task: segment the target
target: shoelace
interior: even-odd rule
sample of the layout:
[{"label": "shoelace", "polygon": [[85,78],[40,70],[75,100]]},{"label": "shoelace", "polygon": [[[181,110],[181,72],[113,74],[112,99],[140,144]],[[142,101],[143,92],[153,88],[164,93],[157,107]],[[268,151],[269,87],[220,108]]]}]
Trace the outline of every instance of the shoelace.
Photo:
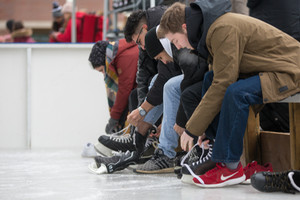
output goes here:
[{"label": "shoelace", "polygon": [[128,129],[131,128],[132,125],[128,125],[128,126],[118,132],[114,133],[110,136],[110,139],[117,142],[126,143],[130,143],[132,140],[132,138],[130,134],[127,134]]},{"label": "shoelace", "polygon": [[292,185],[291,185],[289,177],[287,172],[281,172],[277,173],[270,173],[266,174],[266,180],[265,189],[268,191],[282,191],[288,193],[295,193],[295,191]]},{"label": "shoelace", "polygon": [[119,156],[120,157],[130,155],[131,153],[128,149],[126,152],[118,151],[114,151],[112,152],[113,156]]},{"label": "shoelace", "polygon": [[[204,145],[202,142],[201,146],[202,150],[202,154],[201,154],[200,158],[195,164],[198,164],[200,162],[204,162],[209,159],[210,156],[211,158],[212,150],[212,145],[210,144],[208,144],[209,148],[209,151],[205,157],[203,159],[204,151],[205,151],[204,149]],[[186,164],[182,164],[184,163],[184,159],[182,163],[181,164],[181,165],[186,167],[192,176],[198,180],[201,184],[204,184],[204,181],[192,171],[189,165]],[[217,163],[217,167],[213,168],[212,170],[208,171],[209,172],[213,170],[216,170],[220,168],[216,168],[218,167],[222,167],[223,166],[218,166],[218,165]],[[193,164],[195,163],[191,163]]]},{"label": "shoelace", "polygon": [[212,145],[210,144],[208,144],[209,147],[208,152],[204,158],[203,156],[205,151],[203,146],[202,148],[203,150],[202,149],[202,154],[199,159],[198,161],[192,163],[193,166],[200,164],[201,164],[207,161],[211,158],[212,154]]},{"label": "shoelace", "polygon": [[180,163],[181,166],[184,166],[186,164],[184,163],[187,158],[190,157],[191,154],[194,153],[194,150],[198,144],[199,143],[195,144],[192,148],[183,158]]},{"label": "shoelace", "polygon": [[149,137],[151,138],[147,138],[145,145],[145,148],[147,148],[152,145],[156,150],[158,147],[158,143],[157,139],[153,138]]}]

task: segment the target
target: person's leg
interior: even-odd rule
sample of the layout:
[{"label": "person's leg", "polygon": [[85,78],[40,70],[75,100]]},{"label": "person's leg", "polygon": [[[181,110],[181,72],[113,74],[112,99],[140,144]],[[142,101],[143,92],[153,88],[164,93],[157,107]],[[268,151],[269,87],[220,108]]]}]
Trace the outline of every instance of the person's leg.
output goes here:
[{"label": "person's leg", "polygon": [[[195,109],[196,109],[200,102],[202,98],[210,86],[212,82],[213,78],[213,71],[210,71],[205,74],[203,81],[194,84],[185,89],[182,94],[181,99],[183,106],[185,112],[188,119],[191,117]],[[219,115],[220,114],[218,114],[213,121],[209,126],[206,131],[205,133],[208,138],[212,140],[215,138],[218,125]]]},{"label": "person's leg", "polygon": [[229,163],[232,162],[239,162],[243,149],[243,138],[247,123],[250,105],[259,104],[263,104],[261,86],[259,77],[258,75],[246,79],[242,79],[232,84],[227,88],[223,101],[221,109],[219,123],[213,153],[213,159],[217,162]]},{"label": "person's leg", "polygon": [[225,93],[221,108],[218,127],[213,150],[212,159],[213,161],[218,162],[216,168],[213,169],[200,176],[193,179],[196,184],[201,187],[222,187],[228,185],[238,184],[245,181],[245,177],[242,166],[240,163],[240,156],[242,155],[243,147],[243,138],[247,123],[249,110],[249,105],[259,104],[263,104],[261,86],[259,76],[258,75],[245,79],[239,80],[228,87]]},{"label": "person's leg", "polygon": [[170,158],[174,158],[176,155],[175,149],[178,145],[178,140],[179,136],[178,135],[173,128],[174,125],[176,120],[176,116],[177,110],[179,106],[181,93],[180,84],[183,78],[183,74],[178,76],[174,77],[167,81],[164,86],[163,101],[163,109],[164,113],[162,123],[161,133],[159,139],[160,143],[159,143],[158,147],[163,150],[164,154]]},{"label": "person's leg", "polygon": [[129,96],[128,107],[129,112],[131,112],[137,108],[138,106],[137,92],[137,88],[136,88],[132,90]]},{"label": "person's leg", "polygon": [[160,133],[158,149],[154,152],[154,156],[143,165],[137,167],[134,171],[138,173],[167,173],[174,172],[175,163],[174,159],[176,155],[175,149],[178,145],[178,135],[173,128],[176,120],[176,116],[177,110],[179,106],[181,90],[180,88],[180,84],[183,78],[183,74],[178,76],[174,77],[167,81],[164,86],[163,101],[163,107],[164,111],[162,123],[161,133]]}]

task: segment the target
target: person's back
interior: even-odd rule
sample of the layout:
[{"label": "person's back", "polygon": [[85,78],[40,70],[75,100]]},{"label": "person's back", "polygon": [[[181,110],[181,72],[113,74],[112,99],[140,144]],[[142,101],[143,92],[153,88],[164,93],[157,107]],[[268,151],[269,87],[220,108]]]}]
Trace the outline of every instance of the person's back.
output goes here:
[{"label": "person's back", "polygon": [[20,21],[16,21],[13,26],[13,31],[11,35],[13,39],[14,43],[33,43],[36,41],[31,37],[32,35],[32,30],[24,27],[23,23]]},{"label": "person's back", "polygon": [[[274,1],[268,0],[248,0],[248,6],[250,9],[250,16],[257,18],[270,24],[290,35],[299,41],[300,41],[300,1],[296,0]],[[266,104],[260,113],[260,125],[263,130],[275,131],[284,132],[289,132],[289,109],[287,103],[273,103],[269,104]]]},{"label": "person's back", "polygon": [[274,26],[295,38],[300,41],[300,0],[286,0],[282,1],[266,0],[249,0],[247,5],[250,9],[249,15],[253,17],[257,18],[270,24]]},{"label": "person's back", "polygon": [[[71,18],[68,22],[64,32],[63,33],[59,33],[55,38],[57,42],[71,42],[72,23],[72,19]],[[81,42],[82,33],[81,28],[82,25],[81,20],[84,15],[85,14],[81,12],[77,12],[76,15],[76,40],[77,42]]]}]

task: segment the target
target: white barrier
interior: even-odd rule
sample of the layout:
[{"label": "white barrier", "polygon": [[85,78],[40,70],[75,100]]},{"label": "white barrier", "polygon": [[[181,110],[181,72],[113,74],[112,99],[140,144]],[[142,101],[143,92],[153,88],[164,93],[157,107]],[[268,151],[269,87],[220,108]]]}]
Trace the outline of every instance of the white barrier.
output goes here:
[{"label": "white barrier", "polygon": [[88,142],[96,142],[99,135],[104,133],[104,128],[109,116],[106,96],[103,75],[96,71],[91,69],[89,65],[88,58],[92,44],[0,44],[0,148],[60,148],[81,147]]}]

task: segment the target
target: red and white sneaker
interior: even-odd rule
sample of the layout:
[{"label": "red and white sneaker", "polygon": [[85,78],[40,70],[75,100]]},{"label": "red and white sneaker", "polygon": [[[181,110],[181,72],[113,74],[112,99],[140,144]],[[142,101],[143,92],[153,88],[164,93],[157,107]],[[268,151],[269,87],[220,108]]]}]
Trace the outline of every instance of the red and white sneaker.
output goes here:
[{"label": "red and white sneaker", "polygon": [[263,171],[269,172],[273,172],[272,164],[271,163],[267,163],[262,166],[262,165],[257,164],[257,161],[253,161],[247,165],[243,170],[246,177],[246,180],[241,184],[251,184],[251,176],[256,173],[261,172],[265,172]]},{"label": "red and white sneaker", "polygon": [[244,181],[245,177],[241,163],[240,162],[237,168],[237,169],[232,170],[226,167],[226,165],[222,163],[217,163],[215,168],[198,177],[198,176],[193,178],[194,184],[200,187],[223,187],[225,186],[238,184]]}]

